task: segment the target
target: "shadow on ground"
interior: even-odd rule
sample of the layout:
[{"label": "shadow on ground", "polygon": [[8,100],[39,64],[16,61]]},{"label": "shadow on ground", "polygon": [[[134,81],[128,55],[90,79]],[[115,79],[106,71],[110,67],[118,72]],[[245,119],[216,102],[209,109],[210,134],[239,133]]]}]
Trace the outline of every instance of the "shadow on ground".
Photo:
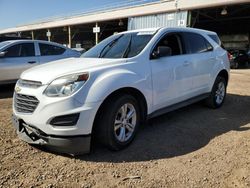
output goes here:
[{"label": "shadow on ground", "polygon": [[11,98],[13,97],[13,95],[15,84],[9,84],[7,85],[0,85],[0,99]]},{"label": "shadow on ground", "polygon": [[230,131],[244,131],[249,130],[249,127],[242,127],[250,122],[250,112],[249,108],[250,104],[250,96],[244,96],[229,94],[223,107],[217,110],[209,109],[198,103],[186,107],[150,120],[149,124],[143,127],[142,127],[133,143],[126,149],[118,152],[112,152],[100,146],[95,146],[91,154],[80,156],[78,158],[85,161],[104,162],[125,162],[144,161],[174,157],[190,153],[199,149],[205,146],[214,138]]},{"label": "shadow on ground", "polygon": [[[232,94],[228,94],[225,102],[222,108],[218,109],[209,109],[200,102],[166,114],[150,120],[147,125],[141,127],[135,139],[129,147],[121,151],[116,152],[110,151],[102,146],[98,145],[94,145],[90,154],[74,157],[83,161],[102,162],[114,162],[112,163],[126,162],[147,161],[157,159],[162,159],[180,156],[193,152],[200,149],[205,146],[214,138],[230,131],[246,131],[250,129],[249,126],[244,126],[250,123],[250,112],[249,108],[250,104],[250,96],[244,96]],[[50,152],[43,148],[35,146],[38,148],[46,152]],[[65,155],[63,156],[70,157],[69,155]]]}]

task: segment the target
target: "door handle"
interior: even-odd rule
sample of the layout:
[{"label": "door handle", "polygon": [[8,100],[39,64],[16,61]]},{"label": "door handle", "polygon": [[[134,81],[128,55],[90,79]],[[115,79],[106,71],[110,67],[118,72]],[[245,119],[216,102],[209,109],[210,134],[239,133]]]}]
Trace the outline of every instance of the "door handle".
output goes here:
[{"label": "door handle", "polygon": [[190,62],[189,61],[185,61],[183,65],[185,66],[189,66],[190,64]]},{"label": "door handle", "polygon": [[27,63],[32,64],[36,63],[36,61],[30,61]]}]

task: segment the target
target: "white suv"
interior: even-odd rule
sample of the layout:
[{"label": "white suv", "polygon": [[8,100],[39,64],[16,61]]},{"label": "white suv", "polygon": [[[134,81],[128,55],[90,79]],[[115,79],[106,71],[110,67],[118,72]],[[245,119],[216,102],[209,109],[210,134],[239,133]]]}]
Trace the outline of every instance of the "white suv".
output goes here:
[{"label": "white suv", "polygon": [[226,51],[221,48],[217,34],[209,31],[186,28],[162,28],[160,29],[150,29],[125,32],[109,37],[85,53],[82,57],[56,61],[51,63],[35,67],[24,72],[16,85],[13,102],[13,123],[17,130],[19,137],[29,143],[43,145],[52,150],[75,155],[89,152],[91,137],[113,150],[119,150],[131,143],[139,127],[147,119],[204,99],[209,107],[218,108],[223,104],[226,94],[226,89],[229,77],[229,62]]}]

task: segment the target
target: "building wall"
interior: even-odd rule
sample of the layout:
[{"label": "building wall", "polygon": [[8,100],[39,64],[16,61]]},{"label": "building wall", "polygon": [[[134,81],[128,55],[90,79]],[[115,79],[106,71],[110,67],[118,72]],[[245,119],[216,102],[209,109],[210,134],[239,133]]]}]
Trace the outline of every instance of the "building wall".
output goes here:
[{"label": "building wall", "polygon": [[179,12],[166,13],[160,14],[148,15],[144,16],[132,17],[128,19],[128,30],[140,29],[158,27],[174,27],[181,26],[186,27],[187,23],[187,18],[188,12],[186,11],[181,11]]}]

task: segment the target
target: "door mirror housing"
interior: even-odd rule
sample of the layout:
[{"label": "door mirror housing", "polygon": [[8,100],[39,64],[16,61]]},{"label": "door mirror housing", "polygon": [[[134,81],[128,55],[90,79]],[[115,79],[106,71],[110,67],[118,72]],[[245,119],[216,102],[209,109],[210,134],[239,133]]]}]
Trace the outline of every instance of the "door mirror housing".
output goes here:
[{"label": "door mirror housing", "polygon": [[4,51],[0,52],[0,58],[5,56],[7,52],[8,51]]},{"label": "door mirror housing", "polygon": [[151,59],[155,59],[163,57],[171,56],[172,54],[172,49],[170,47],[166,46],[159,46],[157,49],[157,51],[153,51],[153,53],[151,55]]}]

